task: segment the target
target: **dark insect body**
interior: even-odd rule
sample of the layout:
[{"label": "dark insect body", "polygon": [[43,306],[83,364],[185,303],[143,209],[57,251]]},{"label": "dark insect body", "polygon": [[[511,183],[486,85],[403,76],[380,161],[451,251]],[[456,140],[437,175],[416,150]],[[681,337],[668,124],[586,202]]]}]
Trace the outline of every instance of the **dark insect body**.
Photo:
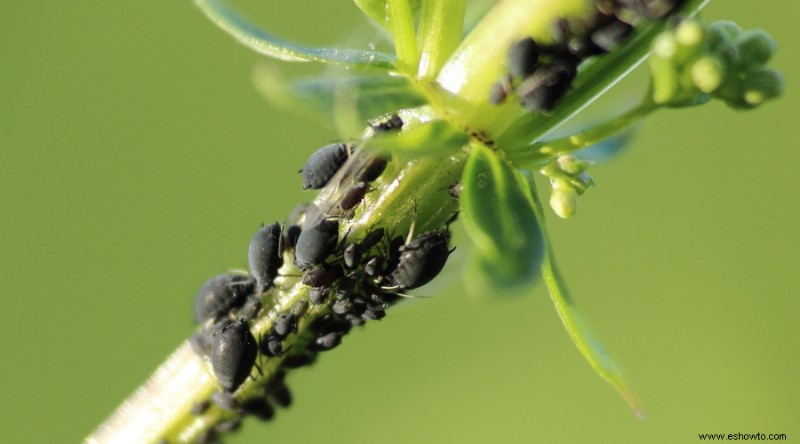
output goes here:
[{"label": "dark insect body", "polygon": [[514,43],[510,48],[508,52],[507,59],[509,72],[514,79],[523,79],[533,74],[538,66],[538,60],[542,51],[532,38],[527,37]]},{"label": "dark insect body", "polygon": [[241,425],[241,418],[234,418],[229,420],[218,423],[214,428],[214,430],[220,433],[231,432],[237,430]]},{"label": "dark insect body", "polygon": [[383,272],[383,259],[379,256],[371,256],[366,262],[364,270],[367,275],[371,277],[375,277],[381,275]]},{"label": "dark insect body", "polygon": [[308,159],[301,171],[303,186],[303,190],[314,189],[320,189],[324,187],[348,159],[350,147],[344,143],[334,143],[323,147],[314,152]]},{"label": "dark insect body", "polygon": [[271,335],[261,340],[260,347],[261,351],[265,356],[272,357],[281,356],[283,353],[283,346],[281,338],[276,336]]},{"label": "dark insect body", "polygon": [[281,338],[285,338],[292,332],[296,331],[297,325],[297,319],[295,315],[290,313],[283,313],[278,315],[273,325],[273,333],[277,336]]},{"label": "dark insect body", "polygon": [[291,393],[288,388],[285,384],[282,384],[271,391],[270,390],[269,396],[274,400],[277,405],[283,408],[287,408],[291,405],[292,401],[292,397]]},{"label": "dark insect body", "polygon": [[571,85],[572,80],[575,78],[576,72],[574,65],[567,61],[562,60],[558,60],[549,64],[543,65],[531,76],[520,84],[516,91],[524,108],[530,111],[549,111],[553,109],[556,103],[567,91]]},{"label": "dark insect body", "polygon": [[302,278],[302,283],[314,288],[327,287],[337,280],[341,276],[342,272],[341,268],[338,266],[320,266],[322,267],[313,268],[307,271]]},{"label": "dark insect body", "polygon": [[313,364],[316,360],[317,354],[294,354],[286,357],[282,363],[282,366],[289,369],[298,368],[306,366]]},{"label": "dark insect body", "polygon": [[284,251],[290,248],[293,249],[295,248],[297,241],[302,231],[300,225],[294,224],[289,226],[284,230],[283,235],[283,249]]},{"label": "dark insect body", "polygon": [[256,289],[260,293],[272,287],[273,281],[278,276],[278,271],[283,264],[283,257],[281,253],[281,226],[276,222],[261,228],[252,238],[249,246],[248,257],[250,272],[256,281]]},{"label": "dark insect body", "polygon": [[384,132],[393,130],[397,130],[401,129],[404,123],[400,117],[396,114],[390,114],[369,122],[370,127],[376,132]]},{"label": "dark insect body", "polygon": [[218,381],[226,392],[234,392],[249,376],[258,355],[258,347],[255,339],[250,331],[248,322],[243,318],[227,323],[215,332],[211,352],[211,364]]},{"label": "dark insect body", "polygon": [[309,299],[311,303],[315,305],[319,305],[323,304],[327,299],[331,288],[325,287],[313,287],[309,292]]},{"label": "dark insect body", "polygon": [[263,421],[270,421],[274,416],[274,410],[270,404],[263,398],[254,398],[246,401],[242,404],[242,409],[246,412],[254,415]]},{"label": "dark insect body", "polygon": [[339,203],[339,208],[342,210],[347,211],[351,210],[361,203],[369,189],[368,183],[362,182],[358,182],[349,189],[345,191]]},{"label": "dark insect body", "polygon": [[360,243],[361,248],[365,251],[369,250],[375,246],[383,239],[385,232],[384,228],[378,228],[370,231],[366,234],[364,238]]},{"label": "dark insect body", "polygon": [[429,282],[439,274],[443,268],[451,251],[448,247],[448,243],[450,236],[449,232],[445,230],[438,230],[425,233],[399,248],[400,252],[397,265],[388,277],[390,284],[402,289],[412,289],[417,288]]},{"label": "dark insect body", "polygon": [[227,315],[236,309],[240,308],[245,301],[247,296],[253,291],[253,281],[244,276],[224,274],[212,278],[205,282],[197,294],[194,307],[195,313],[195,319],[198,323],[202,323],[209,319],[217,320]]},{"label": "dark insect body", "polygon": [[338,332],[332,332],[323,335],[316,338],[312,344],[314,348],[321,351],[325,351],[330,350],[336,347],[341,343],[342,333]]},{"label": "dark insect body", "polygon": [[359,266],[362,253],[361,245],[355,243],[351,243],[346,246],[343,253],[343,260],[346,267],[351,270]]},{"label": "dark insect body", "polygon": [[191,409],[191,413],[196,416],[200,416],[201,415],[207,411],[210,405],[210,401],[206,400],[198,402],[196,402],[192,405]]},{"label": "dark insect body", "polygon": [[251,295],[243,307],[241,311],[242,316],[250,320],[255,319],[262,308],[262,302],[259,296]]},{"label": "dark insect body", "polygon": [[307,229],[303,230],[298,238],[295,250],[295,264],[299,270],[305,270],[321,263],[336,250],[338,239],[338,221],[323,219],[316,225]]},{"label": "dark insect body", "polygon": [[231,393],[225,392],[214,392],[211,397],[212,401],[216,404],[221,408],[225,410],[231,411],[235,411],[240,408],[240,404],[234,397]]},{"label": "dark insect body", "polygon": [[377,156],[366,160],[364,165],[355,176],[356,181],[368,183],[375,181],[380,177],[387,167],[389,159],[382,156]]}]

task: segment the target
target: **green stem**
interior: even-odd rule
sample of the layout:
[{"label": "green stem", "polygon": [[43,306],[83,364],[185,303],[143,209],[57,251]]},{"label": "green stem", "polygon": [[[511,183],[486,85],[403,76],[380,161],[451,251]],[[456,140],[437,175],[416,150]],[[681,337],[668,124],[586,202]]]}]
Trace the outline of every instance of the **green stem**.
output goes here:
[{"label": "green stem", "polygon": [[[122,442],[155,442],[163,438],[172,443],[195,442],[205,432],[220,422],[234,418],[235,414],[212,404],[206,412],[198,416],[191,414],[191,405],[206,401],[218,387],[208,359],[197,355],[185,341],[134,395],[124,402],[100,428],[87,438],[88,443]],[[458,209],[457,201],[448,196],[448,190],[463,167],[464,155],[460,154],[438,158],[432,156],[395,166],[389,165],[395,170],[373,184],[373,191],[368,193],[352,220],[342,220],[340,231],[356,238],[377,226],[385,227],[389,233],[406,233],[413,221],[417,222],[415,231],[420,233],[441,227]],[[277,375],[286,356],[305,350],[314,336],[310,329],[315,320],[330,312],[329,304],[312,307],[298,322],[298,333],[289,335],[284,342],[285,355],[281,357],[260,358],[263,375],[254,374],[234,394],[239,401],[257,396]],[[308,300],[308,287],[300,282],[298,270],[291,266],[292,259],[290,253],[273,292],[265,295],[263,312],[249,325],[256,339],[268,335],[277,314],[287,312],[300,301]],[[330,188],[321,192],[319,196],[331,196]],[[316,205],[323,206],[324,202],[317,200]]]},{"label": "green stem", "polygon": [[408,0],[387,0],[387,15],[389,22],[389,28],[394,41],[398,67],[400,71],[405,73],[412,77],[416,69],[418,60],[418,52],[416,44],[416,38],[414,30],[414,21],[412,12]]},{"label": "green stem", "polygon": [[434,80],[439,71],[458,45],[462,38],[466,0],[424,0],[422,7],[418,32],[418,38],[420,50],[419,64],[417,75],[420,79],[427,81]]},{"label": "green stem", "polygon": [[568,154],[601,142],[623,131],[658,108],[652,101],[648,100],[611,120],[591,128],[566,137],[543,142],[539,142],[522,147],[507,149],[507,160],[520,166],[528,168],[538,166],[543,162],[554,158],[560,155]]}]

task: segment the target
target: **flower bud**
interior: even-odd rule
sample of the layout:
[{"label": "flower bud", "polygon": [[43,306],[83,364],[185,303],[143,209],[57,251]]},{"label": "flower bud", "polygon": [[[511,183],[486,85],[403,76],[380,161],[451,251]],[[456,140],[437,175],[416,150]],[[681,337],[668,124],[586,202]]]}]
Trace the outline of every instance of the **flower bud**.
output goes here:
[{"label": "flower bud", "polygon": [[573,176],[581,173],[585,171],[589,166],[589,162],[580,159],[574,156],[570,155],[562,155],[557,158],[557,162],[559,169],[565,173]]},{"label": "flower bud", "polygon": [[777,44],[774,39],[761,29],[756,29],[743,32],[734,42],[739,52],[739,58],[750,66],[762,66],[770,59],[777,49]]},{"label": "flower bud", "polygon": [[744,88],[743,98],[745,103],[753,107],[757,106],[768,100],[774,99],[782,94],[784,87],[784,83],[782,75],[777,71],[770,69],[758,69],[748,73],[743,82]]},{"label": "flower bud", "polygon": [[577,193],[572,187],[554,187],[549,202],[552,209],[555,213],[558,216],[565,219],[569,218],[575,214],[577,207]]},{"label": "flower bud", "polygon": [[691,78],[695,86],[701,91],[705,93],[711,93],[718,89],[725,78],[726,73],[725,68],[718,58],[711,56],[705,56],[694,62],[691,68]]},{"label": "flower bud", "polygon": [[661,105],[669,103],[677,95],[679,88],[679,74],[675,66],[670,60],[654,56],[650,58],[649,64],[652,80],[652,85],[653,99],[655,103]]},{"label": "flower bud", "polygon": [[731,42],[741,34],[742,30],[736,23],[729,21],[718,21],[707,27],[707,36],[706,40],[711,50],[716,51],[720,46]]}]

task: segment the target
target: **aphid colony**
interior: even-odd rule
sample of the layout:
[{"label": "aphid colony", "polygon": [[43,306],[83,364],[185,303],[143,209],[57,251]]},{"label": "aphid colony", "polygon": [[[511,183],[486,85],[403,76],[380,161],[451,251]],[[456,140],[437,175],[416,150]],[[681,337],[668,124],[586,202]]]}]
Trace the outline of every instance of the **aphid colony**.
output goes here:
[{"label": "aphid colony", "polygon": [[[212,394],[212,400],[223,409],[235,411],[236,416],[205,432],[200,441],[210,442],[220,433],[238,428],[243,414],[250,414],[264,420],[270,420],[274,414],[273,403],[284,408],[291,403],[291,396],[283,380],[287,370],[313,364],[319,352],[335,349],[352,327],[385,317],[387,308],[400,299],[403,291],[420,287],[435,278],[443,268],[451,251],[448,246],[450,235],[446,228],[407,236],[392,236],[387,228],[374,227],[357,239],[342,227],[387,167],[389,158],[352,153],[352,144],[334,143],[320,148],[311,155],[300,172],[304,190],[323,190],[335,177],[346,176],[333,185],[341,189],[327,209],[305,204],[297,208],[284,225],[275,222],[259,229],[252,238],[248,250],[249,275],[225,274],[211,278],[202,286],[195,299],[195,320],[202,328],[189,339],[195,352],[208,357],[221,391]],[[301,299],[290,310],[273,315],[270,329],[258,338],[253,335],[250,324],[264,309],[263,304],[272,305],[272,296],[277,287],[294,277],[308,287],[308,299]],[[281,359],[267,385],[259,389],[260,395],[240,402],[233,395],[255,369],[261,374],[263,359]],[[374,132],[398,130],[404,124],[398,116],[392,115],[369,124]],[[193,414],[204,415],[210,403],[205,402],[195,406]],[[283,266],[285,261],[292,264],[295,270]]]},{"label": "aphid colony", "polygon": [[577,74],[578,66],[589,57],[608,53],[627,38],[633,31],[635,22],[642,20],[653,20],[662,18],[682,4],[684,0],[596,0],[596,13],[586,20],[559,20],[554,27],[552,43],[535,42],[530,36],[519,40],[510,47],[507,57],[507,73],[489,90],[489,102],[496,105],[504,102],[511,93],[517,97],[522,107],[531,112],[547,112],[552,110],[556,104],[568,91]]}]

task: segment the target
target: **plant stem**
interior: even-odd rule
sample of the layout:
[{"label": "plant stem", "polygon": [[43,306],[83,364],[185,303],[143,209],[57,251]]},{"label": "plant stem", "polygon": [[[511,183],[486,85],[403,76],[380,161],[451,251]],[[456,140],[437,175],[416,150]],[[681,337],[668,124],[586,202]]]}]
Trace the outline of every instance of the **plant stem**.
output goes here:
[{"label": "plant stem", "polygon": [[658,108],[652,101],[648,100],[630,110],[608,121],[596,126],[567,137],[536,143],[518,148],[513,148],[509,150],[507,159],[513,163],[526,168],[537,167],[543,162],[564,154],[568,154],[587,147],[594,145],[615,135],[626,129]]},{"label": "plant stem", "polygon": [[420,57],[417,75],[420,79],[428,81],[434,80],[439,71],[461,41],[462,36],[466,4],[466,0],[424,0],[420,16],[420,23],[418,33],[418,38],[420,50]]}]

